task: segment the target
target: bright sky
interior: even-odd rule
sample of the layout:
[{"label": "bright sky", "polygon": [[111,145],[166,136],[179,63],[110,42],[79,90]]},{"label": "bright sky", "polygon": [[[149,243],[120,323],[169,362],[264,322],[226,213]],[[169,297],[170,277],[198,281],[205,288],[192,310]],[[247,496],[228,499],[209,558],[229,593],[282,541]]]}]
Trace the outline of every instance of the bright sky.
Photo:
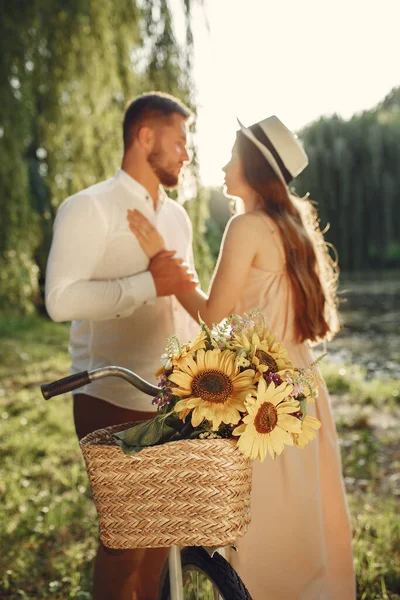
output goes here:
[{"label": "bright sky", "polygon": [[[291,0],[204,0],[206,20],[202,9],[196,8],[194,14],[195,58],[195,79],[199,111],[197,140],[202,180],[205,185],[221,185],[222,179],[221,168],[229,158],[237,127],[236,116],[247,126],[274,113],[290,128],[295,130],[316,119],[322,114],[329,115],[335,112],[347,119],[357,112],[373,107],[394,87],[400,85],[400,0]],[[172,6],[180,0],[171,0]],[[207,32],[206,19],[210,28]]]}]

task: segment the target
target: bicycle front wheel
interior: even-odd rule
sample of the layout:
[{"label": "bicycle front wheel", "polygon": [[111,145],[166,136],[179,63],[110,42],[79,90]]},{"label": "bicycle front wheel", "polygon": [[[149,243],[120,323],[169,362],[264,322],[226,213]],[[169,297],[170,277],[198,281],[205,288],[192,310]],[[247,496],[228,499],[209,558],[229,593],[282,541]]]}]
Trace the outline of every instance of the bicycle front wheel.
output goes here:
[{"label": "bicycle front wheel", "polygon": [[[251,600],[250,594],[236,572],[226,560],[217,552],[212,557],[201,547],[189,547],[181,551],[182,570],[184,591],[184,600]],[[170,591],[169,571],[167,571],[164,579],[160,597],[160,600],[171,600]]]}]

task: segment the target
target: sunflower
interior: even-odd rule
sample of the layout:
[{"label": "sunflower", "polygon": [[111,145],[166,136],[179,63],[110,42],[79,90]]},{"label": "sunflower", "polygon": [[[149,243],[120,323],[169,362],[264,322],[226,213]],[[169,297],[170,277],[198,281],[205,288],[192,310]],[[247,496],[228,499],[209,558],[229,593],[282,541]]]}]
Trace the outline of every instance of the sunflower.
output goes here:
[{"label": "sunflower", "polygon": [[274,459],[276,454],[281,455],[285,445],[294,445],[292,434],[301,432],[301,420],[292,414],[299,411],[299,403],[290,397],[292,386],[284,382],[276,388],[274,382],[268,385],[262,377],[258,383],[257,398],[250,396],[246,399],[245,406],[248,413],[243,419],[243,423],[233,430],[233,436],[239,436],[238,445],[240,451],[246,456],[253,459],[258,458],[261,462],[266,458],[267,452]]},{"label": "sunflower", "polygon": [[270,332],[263,323],[255,323],[251,326],[248,326],[234,334],[233,338],[230,342],[230,347],[233,349],[240,349],[242,348],[250,352],[252,345],[252,339],[255,334],[259,339],[267,341],[274,340],[275,336]]},{"label": "sunflower", "polygon": [[236,347],[244,347],[249,353],[249,359],[256,370],[260,375],[269,374],[277,374],[282,378],[287,373],[294,373],[294,368],[293,364],[289,358],[286,348],[276,340],[275,335],[265,328],[259,329],[259,333],[253,329],[248,333],[242,332],[235,336]]},{"label": "sunflower", "polygon": [[180,366],[188,355],[192,354],[198,350],[205,348],[207,335],[202,329],[192,342],[178,346],[174,342],[175,335],[170,339],[165,353],[160,357],[164,365],[154,374],[158,377],[166,372],[176,366]]},{"label": "sunflower", "polygon": [[240,411],[245,412],[244,401],[249,392],[255,391],[254,380],[254,372],[251,368],[241,372],[236,364],[236,354],[228,350],[222,351],[218,349],[209,350],[199,349],[195,357],[191,354],[183,358],[168,379],[178,386],[173,388],[173,393],[182,398],[175,406],[175,410],[181,418],[187,416],[188,410],[192,410],[191,423],[195,428],[205,419],[210,421],[214,430],[218,429],[221,422],[236,424],[241,418]]},{"label": "sunflower", "polygon": [[297,447],[302,449],[311,441],[316,438],[316,432],[321,426],[321,422],[317,419],[308,415],[303,419],[301,431],[302,432],[293,434],[294,442]]},{"label": "sunflower", "polygon": [[205,348],[207,335],[206,335],[205,331],[201,330],[194,340],[187,344],[183,345],[182,350],[180,356],[176,355],[172,357],[172,365],[180,367],[184,363],[185,359],[188,355],[192,354],[198,350]]}]

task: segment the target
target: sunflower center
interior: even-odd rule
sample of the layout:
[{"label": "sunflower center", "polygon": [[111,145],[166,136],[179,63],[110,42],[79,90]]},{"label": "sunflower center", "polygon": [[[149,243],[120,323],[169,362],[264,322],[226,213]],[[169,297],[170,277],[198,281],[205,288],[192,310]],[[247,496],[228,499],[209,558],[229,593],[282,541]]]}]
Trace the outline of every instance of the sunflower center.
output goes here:
[{"label": "sunflower center", "polygon": [[259,359],[260,363],[267,366],[269,370],[269,371],[274,373],[278,372],[279,368],[275,360],[268,354],[262,350],[258,349],[255,354],[255,356]]},{"label": "sunflower center", "polygon": [[266,434],[271,432],[275,427],[277,423],[278,419],[278,415],[276,407],[272,403],[268,402],[264,402],[260,407],[258,411],[254,420],[254,425],[258,433]]},{"label": "sunflower center", "polygon": [[199,372],[194,378],[192,384],[192,393],[206,401],[219,404],[225,402],[229,395],[231,395],[233,391],[233,385],[231,379],[224,373],[220,371],[212,369]]}]

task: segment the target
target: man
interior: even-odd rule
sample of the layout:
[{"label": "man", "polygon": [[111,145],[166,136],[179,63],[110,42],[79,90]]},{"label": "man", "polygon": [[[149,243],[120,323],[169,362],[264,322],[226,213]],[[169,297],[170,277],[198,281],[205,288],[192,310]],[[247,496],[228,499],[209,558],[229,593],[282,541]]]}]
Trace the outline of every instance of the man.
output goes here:
[{"label": "man", "polygon": [[[198,283],[193,271],[192,234],[189,218],[181,206],[167,197],[160,185],[171,188],[177,185],[181,168],[188,159],[186,147],[186,128],[191,112],[174,97],[159,93],[150,93],[137,98],[127,107],[123,124],[124,153],[122,167],[112,179],[94,185],[70,197],[61,205],[55,221],[53,239],[46,273],[46,307],[54,321],[71,321],[70,346],[72,373],[109,365],[117,365],[131,369],[147,380],[153,380],[168,336],[177,333],[181,339],[190,339],[197,327],[173,295],[192,291]],[[166,554],[166,549],[141,549],[125,551],[111,551],[100,545],[95,562],[94,600],[155,599],[159,573]],[[79,439],[96,429],[120,423],[149,419],[155,414],[149,397],[118,378],[106,378],[89,384],[74,395],[74,422]],[[127,213],[135,208],[144,213],[163,235],[166,247],[176,248],[176,252],[162,252],[149,261],[128,226]]]}]

